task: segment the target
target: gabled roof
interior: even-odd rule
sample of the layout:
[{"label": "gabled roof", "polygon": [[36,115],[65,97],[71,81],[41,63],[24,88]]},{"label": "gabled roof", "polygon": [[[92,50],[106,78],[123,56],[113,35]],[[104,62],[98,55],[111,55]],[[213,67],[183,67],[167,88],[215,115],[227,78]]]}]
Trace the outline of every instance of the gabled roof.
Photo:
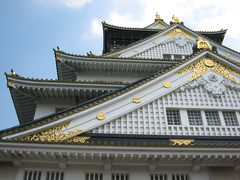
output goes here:
[{"label": "gabled roof", "polygon": [[151,76],[138,81],[118,90],[115,91],[107,94],[100,97],[68,109],[59,113],[42,118],[35,121],[1,131],[1,136],[5,136],[16,133],[25,131],[36,128],[46,127],[50,122],[51,126],[64,122],[68,116],[73,116],[81,112],[86,113],[88,112],[88,109],[92,109],[96,106],[99,105],[98,109],[102,103],[108,102],[127,93],[129,93],[135,89],[137,89],[142,86],[158,78],[163,77],[167,77],[167,73],[169,73],[174,70],[175,71],[181,67],[182,68],[183,66],[187,66],[192,63],[193,59],[195,61],[202,57],[207,56],[212,56],[213,58],[217,58],[225,62],[220,62],[231,68],[236,69],[239,73],[239,66],[233,63],[213,52],[206,50],[202,50],[193,55],[189,57],[185,60],[163,71],[156,73]]},{"label": "gabled roof", "polygon": [[[103,54],[105,56],[112,56],[121,55],[122,53],[122,51],[124,51],[128,49],[133,48],[133,49],[141,44],[145,43],[149,41],[151,41],[158,36],[164,35],[165,34],[169,32],[175,28],[179,28],[184,30],[196,37],[201,37],[207,40],[213,44],[214,46],[222,48],[235,54],[240,57],[240,53],[234,50],[219,43],[213,40],[208,38],[208,37],[199,33],[202,31],[194,31],[187,27],[181,24],[172,24],[167,28],[162,31],[135,42],[124,47],[116,50],[109,53]],[[218,33],[226,32],[226,30],[222,30],[217,32],[220,32]],[[208,32],[210,35],[211,33],[212,32]],[[203,32],[204,33],[206,33],[207,35],[207,32]]]},{"label": "gabled roof", "polygon": [[[112,25],[105,22],[102,23],[103,29],[103,54],[110,53],[115,50],[117,50],[120,48],[124,48],[124,47],[143,39],[144,39],[152,35],[162,31],[165,29],[169,27],[170,26],[161,19],[156,19],[153,23],[146,27],[142,28],[123,27],[119,26]],[[192,31],[204,36],[221,44],[224,38],[226,31],[226,30],[221,29],[223,30],[215,31]],[[154,28],[155,25],[159,25],[162,27],[158,28]],[[128,35],[131,34],[131,36]],[[125,39],[127,40],[122,40]]]}]

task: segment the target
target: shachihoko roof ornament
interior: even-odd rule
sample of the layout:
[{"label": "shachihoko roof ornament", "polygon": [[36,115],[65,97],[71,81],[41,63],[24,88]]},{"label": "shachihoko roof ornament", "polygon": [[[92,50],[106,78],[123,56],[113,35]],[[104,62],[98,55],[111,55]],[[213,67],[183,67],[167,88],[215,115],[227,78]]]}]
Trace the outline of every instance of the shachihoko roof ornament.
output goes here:
[{"label": "shachihoko roof ornament", "polygon": [[208,41],[207,41],[200,37],[197,37],[196,41],[197,43],[197,49],[205,49],[212,50],[212,48]]},{"label": "shachihoko roof ornament", "polygon": [[158,12],[157,12],[155,16],[155,20],[161,20],[161,18]]},{"label": "shachihoko roof ornament", "polygon": [[173,15],[172,18],[172,23],[176,23],[174,24],[178,23],[181,23],[180,19],[177,17]]}]

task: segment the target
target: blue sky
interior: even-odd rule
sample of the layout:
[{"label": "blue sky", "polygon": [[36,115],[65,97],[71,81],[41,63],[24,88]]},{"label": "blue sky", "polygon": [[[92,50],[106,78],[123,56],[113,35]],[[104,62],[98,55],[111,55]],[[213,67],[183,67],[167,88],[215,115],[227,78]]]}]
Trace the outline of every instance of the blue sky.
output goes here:
[{"label": "blue sky", "polygon": [[0,93],[1,97],[0,106],[0,129],[4,129],[18,124],[14,106],[8,89],[6,86],[6,80],[4,72],[10,73],[11,68],[20,75],[26,77],[49,79],[56,79],[56,69],[53,51],[52,49],[58,46],[62,49],[67,52],[79,54],[86,54],[89,50],[96,54],[101,54],[102,48],[102,36],[101,21],[105,21],[112,24],[123,26],[143,27],[153,22],[157,11],[166,22],[169,22],[173,14],[180,18],[189,27],[195,30],[213,30],[228,29],[224,42],[225,45],[236,50],[240,50],[240,36],[238,14],[240,4],[238,0],[210,0],[212,1],[203,0],[200,2],[192,0],[183,0],[181,1],[173,0],[166,1],[164,0],[70,0],[2,0],[0,4],[0,50],[1,54],[0,77]]}]

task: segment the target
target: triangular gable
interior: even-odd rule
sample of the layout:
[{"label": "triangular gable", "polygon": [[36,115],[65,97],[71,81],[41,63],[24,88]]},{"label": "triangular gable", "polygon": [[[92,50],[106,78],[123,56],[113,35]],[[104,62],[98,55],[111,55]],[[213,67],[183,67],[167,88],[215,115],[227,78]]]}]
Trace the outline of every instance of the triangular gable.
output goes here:
[{"label": "triangular gable", "polygon": [[[91,133],[122,134],[134,134],[157,135],[174,135],[174,127],[168,125],[166,114],[166,109],[189,110],[208,110],[214,107],[220,109],[224,106],[226,111],[228,109],[232,111],[239,110],[240,99],[239,98],[234,101],[229,101],[229,97],[234,100],[236,96],[240,98],[240,84],[235,83],[228,79],[214,72],[208,72],[202,76],[190,82],[185,84],[169,93],[154,100],[149,103],[142,106],[118,118],[100,126],[88,132]],[[185,125],[185,135],[190,132],[189,123],[183,121],[186,119],[181,119],[182,129]],[[194,98],[199,96],[202,98]],[[199,135],[197,134],[192,134],[193,135]],[[240,132],[237,133],[240,135]]]},{"label": "triangular gable", "polygon": [[[144,56],[142,57],[150,57],[148,58],[154,57],[153,53],[156,53],[156,49],[153,48],[156,47],[162,44],[166,41],[173,38],[177,41],[191,40],[194,44],[196,41],[196,37],[200,37],[208,41],[210,45],[216,47],[219,54],[220,54],[239,63],[240,63],[240,54],[237,52],[229,48],[215,42],[205,37],[196,31],[192,31],[192,30],[180,24],[173,24],[165,29],[164,31],[157,33],[151,36],[125,47],[124,48],[108,54],[105,55],[109,56],[130,57],[141,57],[141,54],[145,53],[149,51],[153,56],[142,55]],[[178,50],[177,49],[176,54],[181,54],[182,52]],[[188,48],[187,52],[192,53],[192,51]],[[177,36],[181,36],[183,38],[178,39]],[[164,48],[160,49],[158,49],[164,52]],[[162,58],[161,54],[158,58]],[[168,47],[166,48],[170,49],[172,48]]]},{"label": "triangular gable", "polygon": [[[235,83],[239,84],[240,78],[239,66],[229,62],[221,57],[209,51],[199,52],[199,53],[185,61],[181,65],[177,65],[167,72],[162,72],[154,75],[113,93],[109,96],[105,96],[98,101],[94,101],[85,108],[86,104],[79,107],[72,108],[67,116],[65,111],[57,117],[61,116],[57,121],[40,126],[37,126],[38,121],[31,129],[14,134],[18,129],[13,130],[8,136],[5,132],[3,139],[6,140],[18,140],[31,141],[33,137],[36,141],[43,142],[49,142],[47,135],[53,138],[52,142],[66,142],[76,137],[77,135],[108,123],[124,115],[148,104],[172,92],[193,80],[192,76],[197,73],[201,72],[201,76],[209,72],[214,72],[215,74],[219,74]],[[192,65],[201,62],[201,66],[195,66],[199,70],[192,69]],[[213,66],[220,67],[220,71]],[[86,109],[79,112],[79,108]],[[61,124],[65,124],[63,128]]]},{"label": "triangular gable", "polygon": [[157,20],[155,20],[155,22],[151,24],[144,28],[151,29],[157,29],[161,30],[166,29],[169,25],[166,23],[161,19]]}]

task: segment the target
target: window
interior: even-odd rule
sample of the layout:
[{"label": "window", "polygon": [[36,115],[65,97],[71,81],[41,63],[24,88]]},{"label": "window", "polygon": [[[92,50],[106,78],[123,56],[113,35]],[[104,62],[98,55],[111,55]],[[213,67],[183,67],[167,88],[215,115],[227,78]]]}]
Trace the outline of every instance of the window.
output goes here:
[{"label": "window", "polygon": [[166,59],[172,59],[171,54],[163,54],[163,58]]},{"label": "window", "polygon": [[189,180],[189,175],[187,174],[152,174],[150,175],[151,179],[152,180]]},{"label": "window", "polygon": [[170,180],[189,180],[189,175],[187,174],[172,174],[172,179]]},{"label": "window", "polygon": [[184,59],[182,57],[182,55],[176,55],[178,54],[174,55],[174,59],[180,60]]},{"label": "window", "polygon": [[168,180],[167,174],[151,174],[151,180]]},{"label": "window", "polygon": [[111,180],[129,180],[129,175],[126,173],[113,173],[112,176]]},{"label": "window", "polygon": [[86,173],[86,177],[85,180],[103,180],[103,174],[101,173]]},{"label": "window", "polygon": [[239,125],[237,117],[235,112],[233,111],[224,111],[222,112],[226,126],[237,126]]},{"label": "window", "polygon": [[24,172],[24,176],[23,180],[41,180],[41,179],[42,172],[41,171],[37,171],[27,170]]},{"label": "window", "polygon": [[193,110],[188,110],[187,112],[190,126],[191,125],[203,125],[203,122],[202,118],[201,113],[202,112]]},{"label": "window", "polygon": [[46,178],[46,180],[63,180],[64,174],[63,172],[55,171],[47,171]]},{"label": "window", "polygon": [[168,125],[181,125],[181,121],[180,114],[179,110],[168,110],[166,111],[167,117]]},{"label": "window", "polygon": [[208,125],[211,126],[220,126],[221,124],[219,116],[218,111],[206,111],[205,114],[207,122]]}]

